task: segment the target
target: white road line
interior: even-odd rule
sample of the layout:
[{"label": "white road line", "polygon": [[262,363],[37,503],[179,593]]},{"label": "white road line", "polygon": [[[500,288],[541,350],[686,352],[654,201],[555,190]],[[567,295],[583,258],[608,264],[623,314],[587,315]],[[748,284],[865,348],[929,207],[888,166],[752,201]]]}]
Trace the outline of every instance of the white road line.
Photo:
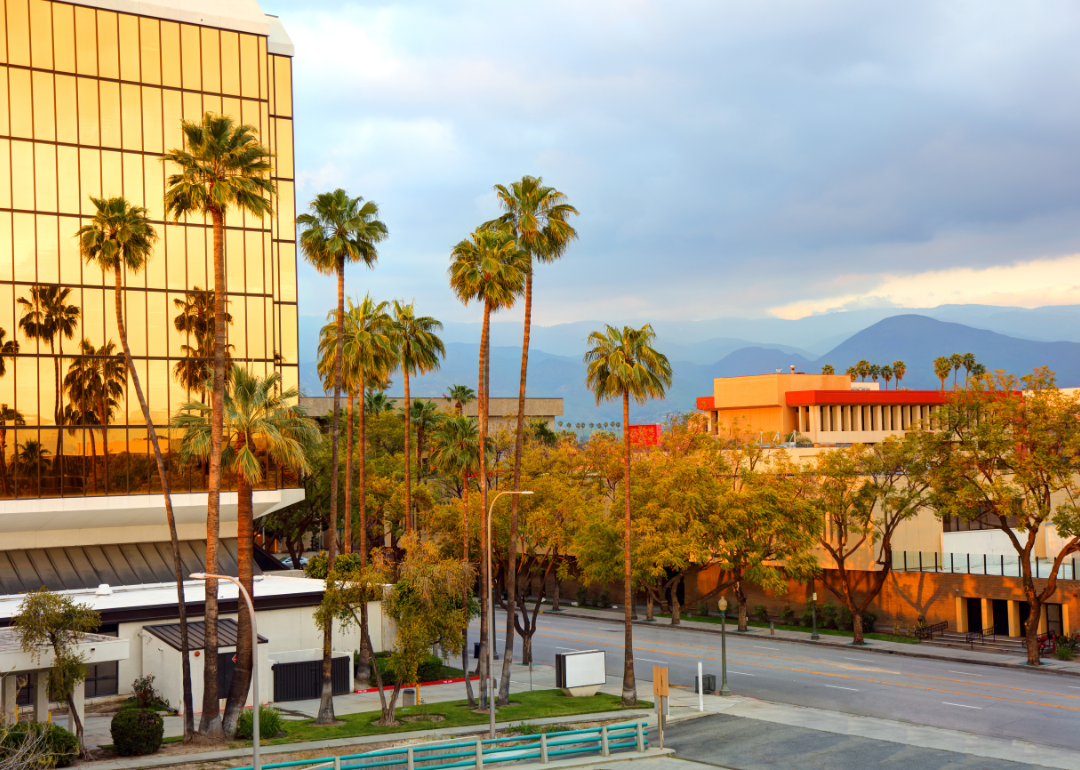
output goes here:
[{"label": "white road line", "polygon": [[744,672],[730,670],[729,668],[728,673],[731,674],[735,674],[739,675],[752,676],[750,677],[756,676],[756,675]]},{"label": "white road line", "polygon": [[953,670],[946,670],[950,673],[954,673],[969,676],[975,676],[980,677],[984,675],[969,672],[957,671]]},{"label": "white road line", "polygon": [[663,664],[667,664],[667,661],[664,661],[644,658],[635,656],[635,660],[638,660]]},{"label": "white road line", "polygon": [[858,690],[854,688],[845,687],[830,685],[823,685],[823,686],[834,689],[840,689],[858,692]]},{"label": "white road line", "polygon": [[971,705],[962,704],[947,702],[941,702],[945,705],[949,705],[971,709],[982,710],[982,707],[970,706]]},{"label": "white road line", "polygon": [[754,648],[759,649],[764,649],[776,651],[780,651],[780,649],[779,648],[775,648],[762,646],[754,646]]},{"label": "white road line", "polygon": [[844,657],[844,659],[849,660],[853,660],[859,662],[867,662],[867,659],[860,658]]},{"label": "white road line", "polygon": [[574,651],[581,651],[577,648],[572,648],[556,646],[555,649],[569,650]]}]

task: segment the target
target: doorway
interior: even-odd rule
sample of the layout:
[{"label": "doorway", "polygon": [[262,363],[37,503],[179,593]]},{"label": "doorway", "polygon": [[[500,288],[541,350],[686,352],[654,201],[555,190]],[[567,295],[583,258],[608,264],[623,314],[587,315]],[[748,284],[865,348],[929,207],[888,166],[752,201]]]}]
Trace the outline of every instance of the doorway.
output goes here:
[{"label": "doorway", "polygon": [[982,617],[982,601],[978,598],[965,598],[968,624],[968,631],[975,632],[981,631],[984,627],[984,620]]},{"label": "doorway", "polygon": [[992,599],[993,627],[993,632],[998,635],[1009,636],[1008,600]]}]

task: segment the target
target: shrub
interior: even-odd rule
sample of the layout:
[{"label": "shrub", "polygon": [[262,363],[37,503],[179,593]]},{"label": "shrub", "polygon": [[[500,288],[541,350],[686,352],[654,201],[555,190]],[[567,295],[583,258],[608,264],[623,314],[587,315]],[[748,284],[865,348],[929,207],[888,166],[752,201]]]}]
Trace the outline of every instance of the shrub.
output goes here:
[{"label": "shrub", "polygon": [[19,722],[7,728],[0,740],[0,757],[10,757],[27,739],[33,740],[44,731],[45,735],[44,742],[45,755],[30,767],[45,769],[71,766],[79,757],[80,749],[77,737],[67,730],[52,723],[30,722]]},{"label": "shrub", "polygon": [[813,617],[813,607],[812,603],[807,603],[800,617],[800,624],[806,627],[812,627],[814,622]]},{"label": "shrub", "polygon": [[789,605],[786,605],[781,611],[779,616],[782,625],[796,625],[797,623],[795,612]]},{"label": "shrub", "polygon": [[[277,737],[283,734],[285,722],[278,709],[263,705],[259,707],[260,739]],[[239,739],[249,740],[253,738],[253,709],[245,709],[238,719],[235,737]]]},{"label": "shrub", "polygon": [[610,606],[610,594],[608,590],[604,589],[599,594],[598,606],[602,608],[606,608]]},{"label": "shrub", "polygon": [[[841,606],[837,612],[836,621],[836,627],[840,630],[849,631],[853,631],[854,626],[852,612],[845,606]],[[876,614],[871,612],[865,612],[862,614],[863,624],[863,632],[868,633],[873,632],[876,621]]]},{"label": "shrub", "polygon": [[1064,661],[1072,660],[1074,656],[1074,652],[1072,648],[1068,646],[1056,646],[1054,653],[1055,657]]},{"label": "shrub", "polygon": [[[444,664],[440,658],[434,655],[430,655],[417,667],[417,676],[421,683],[438,680],[442,678]],[[397,676],[392,655],[382,655],[376,654],[376,662],[382,675],[384,685],[397,684]],[[375,685],[376,681],[374,672],[372,672],[370,678],[371,685]],[[403,682],[402,685],[412,685],[416,682]]]},{"label": "shrub", "polygon": [[838,628],[837,621],[837,607],[831,602],[825,602],[819,609],[818,615],[820,627],[834,629]]},{"label": "shrub", "polygon": [[752,615],[755,620],[766,623],[769,622],[769,617],[768,608],[764,605],[755,605],[752,611]]},{"label": "shrub", "polygon": [[[320,553],[310,558],[308,562],[304,567],[305,576],[309,578],[324,580],[327,576],[328,555],[326,551],[321,551]],[[335,560],[335,570],[359,571],[360,562],[359,555],[355,553],[338,554]]]},{"label": "shrub", "polygon": [[697,613],[699,616],[708,617],[709,615],[709,606],[708,602],[701,601],[697,605]]},{"label": "shrub", "polygon": [[139,708],[150,708],[158,698],[158,694],[153,685],[155,678],[153,674],[138,677],[134,680],[133,689],[137,703]]},{"label": "shrub", "polygon": [[576,596],[578,605],[583,607],[588,605],[588,589],[583,586],[579,586],[576,592]]},{"label": "shrub", "polygon": [[123,756],[133,756],[151,754],[160,748],[163,738],[163,720],[155,711],[144,709],[128,709],[120,711],[112,718],[111,733],[117,753]]}]

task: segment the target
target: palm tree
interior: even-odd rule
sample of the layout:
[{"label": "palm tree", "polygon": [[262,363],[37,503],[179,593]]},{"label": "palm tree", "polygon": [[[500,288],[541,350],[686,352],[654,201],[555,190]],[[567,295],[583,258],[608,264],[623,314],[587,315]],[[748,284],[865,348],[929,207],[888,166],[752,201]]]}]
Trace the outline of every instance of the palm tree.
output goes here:
[{"label": "palm tree", "polygon": [[894,374],[893,369],[889,366],[885,365],[880,368],[881,375],[885,382],[885,389],[888,390],[888,386],[892,379]]},{"label": "palm tree", "polygon": [[[63,384],[67,393],[68,403],[65,409],[65,423],[70,426],[81,425],[96,425],[98,420],[98,396],[103,387],[93,355],[97,352],[89,338],[84,338],[80,344],[81,355],[74,357],[64,378]],[[91,456],[90,491],[96,495],[96,444],[93,427],[90,431]],[[69,435],[75,436],[77,431],[76,427],[68,427]]]},{"label": "palm tree", "polygon": [[[18,325],[28,339],[35,339],[47,342],[53,355],[53,363],[55,384],[54,395],[54,423],[58,426],[64,425],[64,413],[61,382],[61,370],[63,357],[63,339],[72,339],[78,328],[81,312],[80,307],[67,302],[73,290],[55,285],[35,285],[30,288],[30,298],[21,297],[16,300],[23,310]],[[58,441],[57,461],[54,467],[59,477],[58,493],[62,494],[63,480],[63,441],[61,436]]]},{"label": "palm tree", "polygon": [[[225,304],[226,282],[224,243],[225,217],[231,209],[260,219],[273,214],[271,198],[277,190],[271,178],[271,152],[257,140],[257,129],[249,125],[238,125],[231,117],[206,112],[200,121],[186,120],[180,123],[186,147],[168,151],[160,160],[179,168],[179,172],[167,176],[164,203],[165,213],[176,221],[189,216],[210,218],[213,230],[214,310],[213,377],[211,391],[212,423],[212,448],[209,460],[206,571],[216,573],[218,569],[217,548],[220,530],[221,455],[223,447],[223,405],[226,371],[226,317]],[[205,644],[203,700],[199,731],[206,739],[219,740],[223,737],[217,688],[218,632],[217,580],[206,580],[205,585]]]},{"label": "palm tree", "polygon": [[850,366],[845,370],[845,374],[849,376],[852,382],[854,382],[858,376],[855,366]]},{"label": "palm tree", "polygon": [[80,253],[87,264],[96,264],[103,272],[112,271],[114,275],[114,290],[116,321],[127,371],[139,402],[158,469],[171,541],[174,570],[177,590],[181,631],[182,681],[184,704],[184,735],[187,740],[193,735],[193,712],[186,612],[183,584],[184,576],[167,472],[147,403],[130,351],[123,311],[123,274],[138,275],[152,256],[157,234],[148,219],[148,209],[133,206],[124,198],[96,198],[90,197],[96,210],[93,219],[77,231]]},{"label": "palm tree", "polygon": [[394,410],[393,402],[380,390],[378,391],[369,391],[365,397],[365,411],[372,413],[390,412]]},{"label": "palm tree", "polygon": [[[623,423],[629,426],[629,402],[632,397],[639,405],[650,399],[663,398],[672,381],[672,370],[667,358],[652,347],[656,332],[647,324],[639,329],[627,326],[620,330],[609,325],[605,332],[592,332],[587,340],[592,347],[583,358],[588,367],[586,384],[595,396],[597,405],[604,401],[621,398],[623,409]],[[633,657],[631,611],[631,526],[630,489],[631,479],[629,431],[624,431],[624,610],[625,640],[622,702],[624,706],[633,706],[637,704]]]},{"label": "palm tree", "polygon": [[[237,504],[238,569],[240,580],[249,594],[254,595],[254,574],[253,486],[263,478],[263,468],[257,449],[264,448],[268,459],[301,473],[311,473],[307,455],[320,439],[318,428],[301,407],[288,405],[299,396],[296,388],[281,391],[281,377],[278,372],[262,379],[234,363],[229,379],[230,383],[224,398],[224,444],[221,463],[236,476]],[[247,696],[252,674],[251,621],[245,607],[238,611],[238,631],[236,663],[225,711],[223,729],[227,735],[232,736]],[[212,409],[201,402],[192,401],[182,406],[171,422],[172,427],[182,430],[181,458],[207,459],[212,449]]]},{"label": "palm tree", "polygon": [[[191,291],[185,292],[184,298],[176,298],[172,301],[179,312],[173,319],[174,326],[179,333],[187,335],[188,342],[180,346],[185,357],[176,362],[173,369],[174,378],[189,391],[199,391],[201,401],[205,404],[206,386],[212,376],[211,365],[215,335],[214,309],[215,305],[215,291],[203,291],[198,285]],[[227,309],[223,316],[226,324],[232,324],[233,319]],[[226,360],[230,359],[233,345],[226,344]],[[225,302],[226,308],[230,301],[226,298]]]},{"label": "palm tree", "polygon": [[875,364],[869,366],[869,370],[868,373],[875,384],[882,373],[881,367]]},{"label": "palm tree", "polygon": [[46,474],[51,469],[52,460],[47,456],[51,452],[40,442],[33,439],[27,439],[24,443],[15,445],[17,450],[15,458],[16,473],[19,478],[29,479],[30,491],[36,493],[40,484],[40,477]]},{"label": "palm tree", "polygon": [[[7,423],[10,419],[15,425],[26,424],[22,414],[10,408],[4,403],[0,408],[0,483],[2,483],[3,494],[6,498],[10,493],[8,485],[6,462],[6,429]],[[15,356],[19,353],[20,347],[18,340],[5,340],[7,333],[6,329],[0,328],[0,378],[6,376],[7,370],[7,359],[14,361]]]},{"label": "palm tree", "polygon": [[[479,474],[482,516],[486,518],[488,509],[487,449],[489,342],[491,313],[511,307],[524,289],[525,275],[528,269],[528,258],[518,247],[515,239],[507,232],[481,227],[453,247],[449,272],[451,288],[465,305],[474,300],[483,301],[483,317],[478,368],[478,438],[481,450]],[[487,617],[487,594],[481,592],[480,649],[486,649],[489,636]],[[479,667],[482,679],[488,675],[486,655],[481,655]],[[487,585],[487,562],[481,559],[481,584]],[[482,517],[481,542],[482,551],[486,546],[486,528]]]},{"label": "palm tree", "polygon": [[865,381],[865,378],[871,374],[871,365],[864,359],[857,362],[855,366],[855,370],[861,381]]},{"label": "palm tree", "polygon": [[952,360],[948,357],[940,356],[934,359],[933,366],[935,374],[939,379],[941,383],[941,390],[944,391],[945,385],[945,381],[952,369]]},{"label": "palm tree", "polygon": [[418,478],[423,476],[423,468],[422,464],[425,434],[435,429],[443,419],[443,415],[433,401],[420,399],[414,399],[411,408],[411,424],[416,427],[417,441],[417,449],[416,453]]},{"label": "palm tree", "polygon": [[969,377],[977,363],[975,355],[969,352],[961,356],[963,366],[965,370],[965,387],[967,387]]},{"label": "palm tree", "polygon": [[458,416],[462,415],[464,406],[476,400],[476,394],[471,387],[463,385],[452,385],[449,390],[449,399],[454,402],[455,411]]},{"label": "palm tree", "polygon": [[949,358],[950,364],[953,371],[953,390],[956,390],[957,384],[957,378],[959,369],[963,367],[964,363],[964,357],[960,354],[954,353]]},{"label": "palm tree", "polygon": [[[527,259],[524,305],[524,328],[514,452],[513,489],[519,492],[524,434],[526,384],[531,331],[532,281],[534,262],[550,263],[563,256],[569,243],[577,237],[577,232],[568,222],[570,215],[579,215],[577,209],[568,203],[566,195],[552,187],[544,186],[542,178],[525,175],[507,187],[500,184],[494,187],[504,214],[494,223],[507,227]],[[515,634],[514,619],[516,596],[516,571],[510,568],[506,571],[508,600],[504,664],[498,701],[504,705],[508,702],[512,656]],[[507,564],[516,563],[519,496],[512,495]]]},{"label": "palm tree", "polygon": [[822,367],[821,374],[826,375],[833,375],[835,372],[833,365],[827,364]]},{"label": "palm tree", "polygon": [[893,372],[897,382],[896,388],[899,389],[901,381],[906,372],[906,366],[902,360],[898,360],[893,362],[892,366]]},{"label": "palm tree", "polygon": [[972,367],[971,374],[976,377],[981,377],[986,375],[988,370],[986,366],[980,363],[977,363]]},{"label": "palm tree", "polygon": [[410,377],[440,369],[440,359],[445,357],[444,342],[434,333],[442,328],[442,324],[433,318],[415,315],[414,302],[405,305],[403,301],[393,300],[393,341],[398,353],[398,366],[403,374],[405,414],[405,437],[404,446],[405,468],[405,514],[406,534],[412,530],[410,437],[411,427]]},{"label": "palm tree", "polygon": [[[478,423],[459,414],[442,421],[433,436],[431,461],[433,467],[446,474],[460,476],[462,480],[463,544],[463,562],[467,565],[469,561],[468,494],[469,488],[469,477],[475,475],[480,465],[480,448]],[[468,645],[466,629],[463,639],[462,656],[468,702],[474,706],[475,700],[468,672]],[[468,606],[468,591],[463,597],[464,606]]]}]

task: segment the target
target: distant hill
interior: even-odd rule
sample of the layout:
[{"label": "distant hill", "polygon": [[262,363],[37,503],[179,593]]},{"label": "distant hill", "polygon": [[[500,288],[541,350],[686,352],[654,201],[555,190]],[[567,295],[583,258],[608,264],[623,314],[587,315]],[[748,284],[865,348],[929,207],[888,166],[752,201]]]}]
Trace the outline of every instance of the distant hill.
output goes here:
[{"label": "distant hill", "polygon": [[838,373],[862,359],[882,365],[903,359],[908,369],[901,385],[913,389],[937,389],[940,384],[933,372],[932,361],[938,356],[970,352],[991,370],[1002,369],[1019,376],[1030,373],[1037,366],[1048,366],[1057,373],[1058,384],[1062,387],[1080,387],[1080,342],[1045,342],[1019,339],[994,332],[916,315],[903,315],[885,319],[857,333],[818,359],[814,365],[832,364]]}]

